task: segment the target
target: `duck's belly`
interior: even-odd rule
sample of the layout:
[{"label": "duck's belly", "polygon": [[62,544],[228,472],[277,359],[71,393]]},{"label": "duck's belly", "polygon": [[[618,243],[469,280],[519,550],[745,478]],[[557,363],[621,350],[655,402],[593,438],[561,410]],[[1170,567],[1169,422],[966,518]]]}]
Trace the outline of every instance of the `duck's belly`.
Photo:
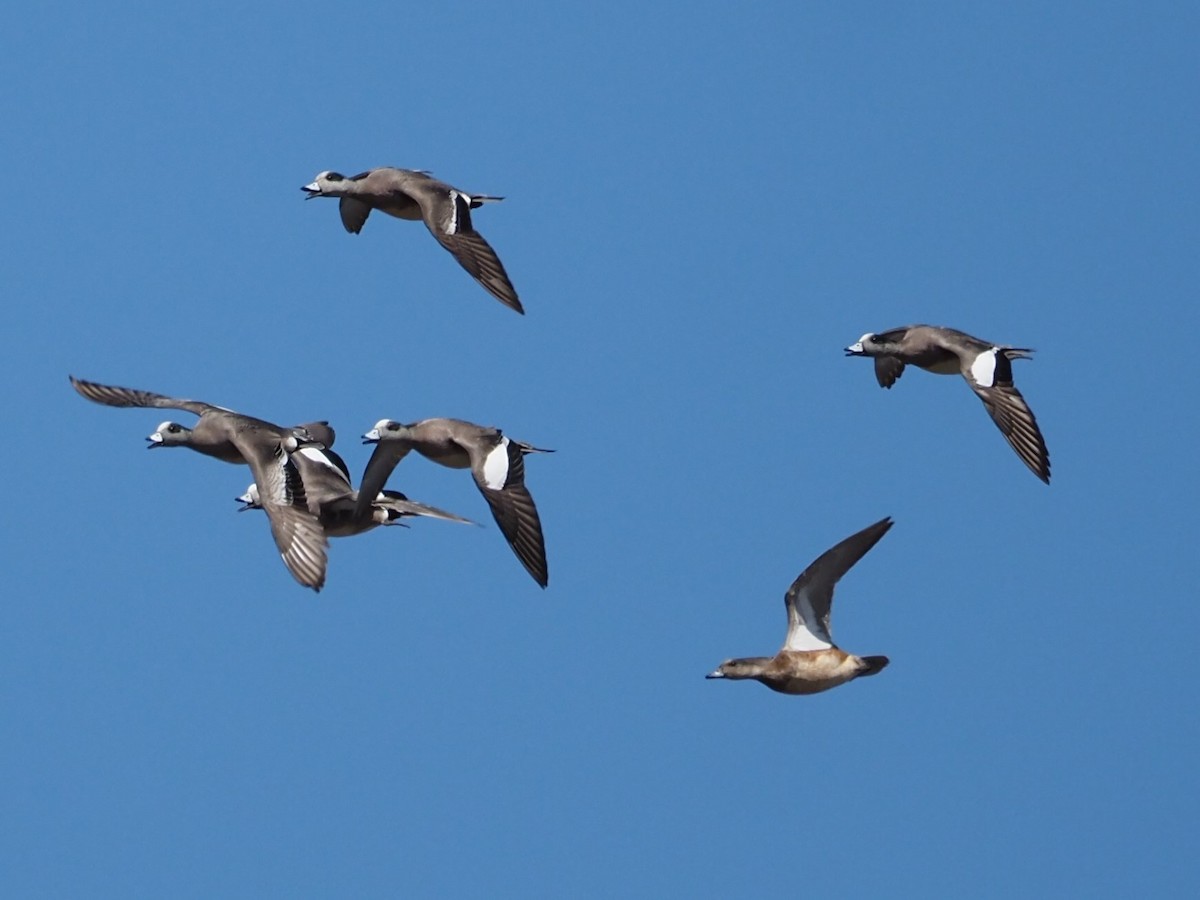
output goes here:
[{"label": "duck's belly", "polygon": [[960,374],[961,368],[958,357],[952,353],[944,352],[932,352],[924,355],[914,363],[927,371],[937,374],[950,375]]},{"label": "duck's belly", "polygon": [[418,451],[427,458],[441,465],[452,468],[469,468],[471,463],[468,453],[455,443],[449,442],[444,444],[430,445],[419,447]]},{"label": "duck's belly", "polygon": [[777,683],[768,683],[768,686],[775,690],[786,694],[799,695],[813,694],[825,691],[845,683],[854,677],[854,673],[845,673],[847,674],[813,679],[793,677]]},{"label": "duck's belly", "polygon": [[406,199],[402,200],[388,200],[376,207],[381,211],[392,216],[408,220],[420,220],[422,216],[420,206],[414,201]]},{"label": "duck's belly", "polygon": [[836,687],[856,677],[858,669],[853,657],[835,648],[817,651],[796,651],[788,653],[786,672],[780,672],[769,681],[764,681],[771,689],[788,694],[814,694]]}]

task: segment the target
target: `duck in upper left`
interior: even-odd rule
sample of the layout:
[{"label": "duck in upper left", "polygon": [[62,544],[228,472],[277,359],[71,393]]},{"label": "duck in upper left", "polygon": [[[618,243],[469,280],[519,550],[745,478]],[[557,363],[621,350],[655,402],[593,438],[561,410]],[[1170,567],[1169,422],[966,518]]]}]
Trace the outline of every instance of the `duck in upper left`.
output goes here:
[{"label": "duck in upper left", "polygon": [[323,171],[301,189],[307,193],[307,199],[318,197],[339,197],[339,211],[344,228],[350,233],[359,234],[373,208],[400,219],[422,220],[434,237],[484,289],[510,308],[524,315],[523,307],[505,269],[492,247],[473,227],[470,211],[487,202],[499,202],[502,197],[468,193],[432,177],[428,172],[390,167],[380,167],[349,177],[335,171]]},{"label": "duck in upper left", "polygon": [[288,570],[299,583],[318,592],[325,583],[327,564],[327,538],[317,518],[309,510],[303,481],[290,456],[304,446],[314,444],[313,432],[324,433],[332,443],[333,431],[324,423],[287,428],[204,402],[173,398],[147,391],[100,384],[69,376],[72,386],[82,397],[107,406],[177,409],[200,416],[192,430],[173,422],[164,422],[148,438],[148,448],[184,446],[226,462],[249,465],[264,509],[267,513],[275,543]]}]

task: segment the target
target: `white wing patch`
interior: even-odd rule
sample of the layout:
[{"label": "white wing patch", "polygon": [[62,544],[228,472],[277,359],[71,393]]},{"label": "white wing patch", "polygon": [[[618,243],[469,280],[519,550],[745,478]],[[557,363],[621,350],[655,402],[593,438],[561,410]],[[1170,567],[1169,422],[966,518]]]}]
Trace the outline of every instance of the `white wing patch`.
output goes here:
[{"label": "white wing patch", "polygon": [[[451,189],[449,193],[451,204],[451,214],[447,223],[446,234],[457,234],[459,229],[458,218],[458,199],[461,195],[457,190]],[[469,197],[467,200],[469,206]]]},{"label": "white wing patch", "polygon": [[793,627],[789,627],[784,649],[795,651],[811,651],[827,649],[833,646],[824,634],[806,591],[801,591],[794,599],[795,605],[799,620]]},{"label": "white wing patch", "polygon": [[323,451],[313,447],[303,447],[298,450],[297,454],[303,456],[311,461],[328,469],[330,474],[336,476],[339,481],[347,481],[344,472],[336,466],[330,458]]},{"label": "white wing patch", "polygon": [[500,442],[486,457],[483,466],[483,479],[486,486],[493,490],[500,490],[504,488],[507,480],[509,469],[508,449],[510,440],[505,436]]},{"label": "white wing patch", "polygon": [[993,348],[980,354],[975,359],[970,368],[971,375],[975,383],[983,387],[993,387],[996,365],[996,355],[1000,348]]}]

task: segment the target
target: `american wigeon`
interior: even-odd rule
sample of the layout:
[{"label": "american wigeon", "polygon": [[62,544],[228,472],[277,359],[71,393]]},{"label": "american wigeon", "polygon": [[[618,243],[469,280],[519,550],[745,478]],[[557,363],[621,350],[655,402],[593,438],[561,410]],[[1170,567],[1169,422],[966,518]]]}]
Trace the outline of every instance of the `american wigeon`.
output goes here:
[{"label": "american wigeon", "polygon": [[844,350],[848,355],[873,357],[877,381],[883,388],[891,388],[909,363],[936,374],[961,375],[984,404],[989,414],[1008,442],[1027,466],[1039,479],[1048,484],[1050,479],[1049,454],[1035,418],[1023,397],[1013,384],[1011,360],[1032,358],[1032,350],[987,342],[955,329],[925,325],[912,325],[878,333],[868,333]]},{"label": "american wigeon", "polygon": [[491,294],[507,306],[523,314],[523,308],[504,268],[491,246],[472,226],[470,211],[486,202],[498,202],[502,197],[469,194],[434,178],[426,172],[389,167],[380,167],[349,177],[333,171],[323,171],[310,183],[301,188],[310,200],[315,197],[338,197],[342,222],[347,232],[358,234],[373,208],[402,219],[422,220],[436,240],[457,259],[461,266]]},{"label": "american wigeon", "polygon": [[810,564],[791,586],[784,597],[788,618],[787,638],[783,647],[774,657],[737,658],[726,660],[706,678],[753,679],[778,692],[789,694],[812,694],[827,690],[854,679],[875,674],[888,665],[887,656],[857,656],[841,650],[832,640],[829,620],[835,585],[847,571],[873,547],[892,526],[891,518],[884,519],[843,540]]},{"label": "american wigeon", "polygon": [[508,438],[500,430],[456,419],[435,418],[409,424],[383,419],[364,435],[364,443],[376,444],[363,476],[358,495],[358,511],[361,516],[384,485],[397,464],[412,450],[441,465],[453,468],[470,468],[476,484],[491,508],[495,520],[518,558],[535,581],[544,588],[548,583],[548,568],[541,525],[535,504],[524,482],[524,455],[535,452],[553,452]]},{"label": "american wigeon", "polygon": [[327,540],[319,522],[309,511],[303,482],[290,457],[312,435],[198,401],[174,399],[156,393],[94,383],[69,376],[74,389],[87,399],[108,406],[177,409],[194,413],[200,417],[194,430],[164,422],[150,438],[150,449],[160,446],[185,446],[223,461],[248,464],[259,490],[261,503],[268,516],[273,536],[285,565],[298,582],[319,591],[324,584],[327,562]]},{"label": "american wigeon", "polygon": [[[469,524],[477,524],[470,520],[431,506],[408,499],[404,494],[394,491],[381,491],[363,516],[356,515],[357,492],[352,488],[348,469],[340,456],[331,450],[304,446],[290,456],[304,484],[309,510],[317,517],[328,537],[341,537],[357,535],[381,526],[402,525],[401,518],[422,516]],[[262,508],[261,494],[256,484],[251,484],[243,495],[235,499],[244,504],[241,511]]]}]

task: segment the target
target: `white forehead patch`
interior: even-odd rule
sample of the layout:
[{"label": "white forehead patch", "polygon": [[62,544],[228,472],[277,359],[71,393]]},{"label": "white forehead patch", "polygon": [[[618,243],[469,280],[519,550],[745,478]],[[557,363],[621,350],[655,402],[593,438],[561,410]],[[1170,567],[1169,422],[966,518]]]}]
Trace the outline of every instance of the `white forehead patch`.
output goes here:
[{"label": "white forehead patch", "polygon": [[875,337],[875,333],[868,332],[862,335],[859,340],[859,343],[862,344],[869,342]]},{"label": "white forehead patch", "polygon": [[161,433],[166,432],[173,423],[168,420],[160,423],[156,428],[156,433],[161,436]]},{"label": "white forehead patch", "polygon": [[260,504],[260,497],[257,484],[253,482],[247,489],[244,494],[237,498],[241,502],[256,506]]},{"label": "white forehead patch", "polygon": [[998,348],[993,348],[978,355],[970,367],[970,372],[975,383],[983,387],[993,387]]},{"label": "white forehead patch", "polygon": [[483,469],[484,484],[492,490],[500,490],[504,488],[507,480],[509,469],[508,450],[509,440],[506,436],[485,458]]},{"label": "white forehead patch", "polygon": [[381,432],[385,429],[387,425],[391,424],[393,420],[387,419],[382,419],[375,423],[373,431],[374,430]]}]

